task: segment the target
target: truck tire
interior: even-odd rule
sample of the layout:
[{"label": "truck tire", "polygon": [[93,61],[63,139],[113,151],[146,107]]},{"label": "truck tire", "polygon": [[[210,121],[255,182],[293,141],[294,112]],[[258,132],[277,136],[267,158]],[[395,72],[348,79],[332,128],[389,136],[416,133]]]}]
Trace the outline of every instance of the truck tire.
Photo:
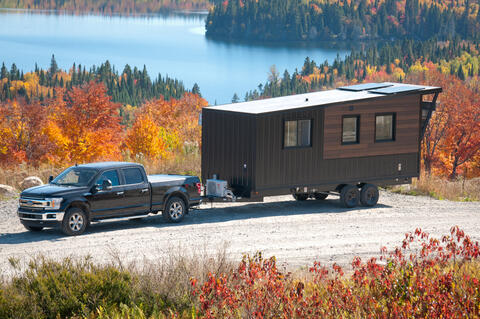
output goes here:
[{"label": "truck tire", "polygon": [[25,228],[29,231],[34,232],[38,232],[44,229],[42,228],[44,227],[34,226],[28,226],[24,225]]},{"label": "truck tire", "polygon": [[308,194],[300,193],[297,193],[293,194],[294,199],[296,199],[298,201],[303,201],[307,200],[309,196]]},{"label": "truck tire", "polygon": [[376,205],[378,201],[379,197],[379,194],[378,189],[375,185],[371,184],[366,184],[362,186],[360,193],[360,200],[362,205],[365,206],[371,207]]},{"label": "truck tire", "polygon": [[87,227],[88,223],[88,219],[86,213],[81,209],[77,207],[72,207],[67,210],[64,216],[62,223],[62,229],[63,233],[69,236],[75,236],[80,235],[84,233]]},{"label": "truck tire", "polygon": [[165,221],[173,223],[178,223],[183,220],[187,211],[186,205],[184,200],[181,198],[177,196],[172,196],[168,200],[164,210],[163,209],[162,215]]},{"label": "truck tire", "polygon": [[348,184],[344,186],[343,186],[340,193],[340,201],[343,206],[347,208],[352,208],[358,205],[360,197],[360,193],[357,187],[353,185],[348,185]]},{"label": "truck tire", "polygon": [[324,193],[314,193],[314,198],[317,200],[325,200],[328,196],[328,194]]}]

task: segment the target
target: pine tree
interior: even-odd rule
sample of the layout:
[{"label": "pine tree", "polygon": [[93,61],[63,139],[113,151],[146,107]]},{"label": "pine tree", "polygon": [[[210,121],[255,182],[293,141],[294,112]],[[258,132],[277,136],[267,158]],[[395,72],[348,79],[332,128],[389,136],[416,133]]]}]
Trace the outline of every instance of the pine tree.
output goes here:
[{"label": "pine tree", "polygon": [[231,101],[233,103],[237,103],[239,102],[239,98],[237,94],[238,93],[234,93],[234,94]]},{"label": "pine tree", "polygon": [[52,76],[56,73],[57,73],[58,69],[58,66],[54,56],[54,54],[52,54],[51,62],[49,72],[50,70],[50,72]]}]

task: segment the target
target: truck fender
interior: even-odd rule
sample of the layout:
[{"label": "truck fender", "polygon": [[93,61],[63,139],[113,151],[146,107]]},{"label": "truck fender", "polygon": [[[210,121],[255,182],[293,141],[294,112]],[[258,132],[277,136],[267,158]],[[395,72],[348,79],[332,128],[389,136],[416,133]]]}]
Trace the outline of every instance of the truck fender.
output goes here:
[{"label": "truck fender", "polygon": [[90,206],[88,202],[85,198],[80,197],[77,197],[69,199],[66,203],[65,210],[65,211],[69,209],[71,207],[77,207],[83,209],[87,215],[88,219],[90,219]]},{"label": "truck fender", "polygon": [[184,200],[187,207],[188,209],[189,203],[188,193],[187,191],[184,187],[180,186],[176,186],[171,188],[165,193],[163,200],[164,205],[163,203],[164,209],[167,202],[171,196],[177,196],[183,199]]}]

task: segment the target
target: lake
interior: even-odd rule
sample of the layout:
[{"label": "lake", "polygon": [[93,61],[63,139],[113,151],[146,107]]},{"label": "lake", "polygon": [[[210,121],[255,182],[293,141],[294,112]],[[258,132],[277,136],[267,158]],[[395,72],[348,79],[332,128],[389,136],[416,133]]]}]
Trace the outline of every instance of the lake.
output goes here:
[{"label": "lake", "polygon": [[338,54],[343,57],[348,51],[327,47],[307,47],[300,45],[273,45],[230,43],[206,39],[204,26],[205,14],[178,14],[166,16],[131,17],[87,15],[80,16],[60,14],[60,15],[18,10],[0,10],[0,63],[4,61],[9,69],[12,62],[26,72],[34,69],[35,63],[42,68],[48,68],[53,53],[60,68],[70,68],[74,62],[84,65],[88,68],[93,65],[98,65],[108,60],[120,71],[127,64],[141,68],[145,65],[152,79],[159,73],[177,78],[183,82],[187,88],[191,88],[195,82],[199,84],[202,95],[212,104],[229,103],[236,92],[242,100],[247,91],[254,89],[261,83],[266,82],[270,66],[275,65],[282,76],[285,69],[292,73],[296,67],[300,69],[307,55],[316,62],[333,61]]}]

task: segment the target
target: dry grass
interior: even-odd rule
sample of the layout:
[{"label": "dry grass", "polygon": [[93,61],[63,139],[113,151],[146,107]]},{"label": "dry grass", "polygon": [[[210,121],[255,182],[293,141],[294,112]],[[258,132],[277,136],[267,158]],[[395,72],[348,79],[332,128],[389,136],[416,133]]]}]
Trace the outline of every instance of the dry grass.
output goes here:
[{"label": "dry grass", "polygon": [[413,179],[412,184],[408,185],[395,186],[391,188],[391,191],[398,193],[409,195],[423,195],[430,196],[437,199],[446,199],[456,201],[480,201],[480,178],[466,179],[460,178],[454,181],[451,181],[447,179],[431,175],[427,175],[423,174],[419,179]]},{"label": "dry grass", "polygon": [[[191,150],[185,150],[182,152],[169,159],[156,161],[151,161],[139,159],[136,161],[144,165],[148,174],[186,174],[199,176],[200,172],[201,158],[199,150],[196,148]],[[0,168],[0,184],[8,185],[13,187],[20,191],[21,189],[20,185],[24,178],[31,176],[37,176],[45,183],[47,182],[50,175],[55,176],[70,165],[62,167],[57,167],[50,165],[43,165],[39,167],[35,167],[24,164],[21,164],[12,168]]]}]

